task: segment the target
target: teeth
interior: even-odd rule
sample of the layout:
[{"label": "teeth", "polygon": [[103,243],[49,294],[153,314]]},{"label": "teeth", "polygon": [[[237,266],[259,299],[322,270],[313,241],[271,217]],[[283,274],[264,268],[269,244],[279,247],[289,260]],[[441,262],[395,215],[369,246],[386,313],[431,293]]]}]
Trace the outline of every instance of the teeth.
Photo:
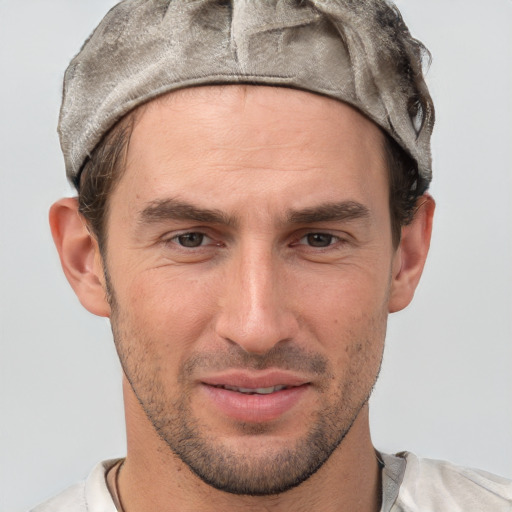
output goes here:
[{"label": "teeth", "polygon": [[270,394],[274,392],[282,390],[288,387],[284,385],[279,385],[270,387],[262,388],[246,388],[229,386],[219,386],[225,389],[242,393],[247,394]]}]

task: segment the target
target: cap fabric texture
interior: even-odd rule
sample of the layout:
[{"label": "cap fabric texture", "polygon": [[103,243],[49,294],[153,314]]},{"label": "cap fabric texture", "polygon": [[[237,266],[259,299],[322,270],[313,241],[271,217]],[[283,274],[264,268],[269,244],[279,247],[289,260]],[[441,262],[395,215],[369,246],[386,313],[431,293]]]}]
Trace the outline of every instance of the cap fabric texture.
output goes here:
[{"label": "cap fabric texture", "polygon": [[129,111],[161,94],[180,88],[208,84],[245,83],[292,87],[322,94],[351,104],[388,132],[417,162],[420,175],[427,184],[431,179],[430,139],[434,121],[434,110],[422,73],[423,45],[411,37],[398,11],[384,0],[126,0],[116,5],[105,17],[70,64],[65,75],[59,131],[68,177],[75,182],[86,160],[108,130]]}]

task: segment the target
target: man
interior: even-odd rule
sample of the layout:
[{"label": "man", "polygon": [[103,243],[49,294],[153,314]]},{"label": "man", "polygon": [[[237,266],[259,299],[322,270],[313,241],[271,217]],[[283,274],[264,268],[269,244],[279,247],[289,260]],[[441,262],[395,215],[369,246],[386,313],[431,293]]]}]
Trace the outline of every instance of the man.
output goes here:
[{"label": "man", "polygon": [[196,2],[128,1],[111,10],[66,73],[60,131],[68,175],[78,189],[78,199],[62,199],[52,207],[50,221],[64,271],[82,304],[95,315],[109,317],[123,368],[128,445],[127,458],[100,464],[87,480],[36,510],[274,510],[510,510],[510,485],[501,478],[407,455],[391,456],[375,452],[370,439],[367,402],[380,368],[388,313],[404,309],[412,299],[428,250],[435,202],[426,192],[431,177],[429,144],[434,110],[421,73],[422,48],[409,34],[397,12],[383,2]]}]

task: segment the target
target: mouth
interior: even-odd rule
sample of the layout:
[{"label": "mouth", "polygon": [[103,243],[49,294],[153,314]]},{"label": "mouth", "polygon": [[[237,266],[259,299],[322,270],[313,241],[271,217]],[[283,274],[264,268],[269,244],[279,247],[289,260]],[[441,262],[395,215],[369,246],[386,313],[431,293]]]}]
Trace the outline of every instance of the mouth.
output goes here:
[{"label": "mouth", "polygon": [[246,423],[260,423],[273,421],[284,416],[289,411],[303,404],[310,392],[311,383],[304,379],[281,372],[271,372],[262,374],[240,373],[236,372],[205,379],[201,382],[205,407],[210,408],[217,415]]},{"label": "mouth", "polygon": [[246,371],[233,369],[222,373],[203,377],[200,381],[203,384],[217,388],[249,394],[267,394],[304,385],[309,383],[308,379],[292,373],[276,369],[272,369],[260,371]]},{"label": "mouth", "polygon": [[216,385],[215,388],[223,389],[244,394],[253,395],[268,395],[280,391],[286,390],[296,386],[281,385],[277,385],[268,387],[250,388],[233,386],[227,385]]}]

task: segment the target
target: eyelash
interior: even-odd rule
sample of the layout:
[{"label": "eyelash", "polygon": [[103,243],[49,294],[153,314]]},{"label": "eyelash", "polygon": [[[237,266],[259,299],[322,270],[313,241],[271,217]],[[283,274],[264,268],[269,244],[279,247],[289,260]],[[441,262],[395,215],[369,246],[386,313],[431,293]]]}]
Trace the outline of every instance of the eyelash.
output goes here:
[{"label": "eyelash", "polygon": [[316,246],[311,244],[311,240],[308,240],[309,244],[303,244],[316,249],[327,249],[339,243],[344,241],[339,237],[330,233],[322,232],[309,232],[300,238],[297,243],[298,245],[303,240],[308,239],[311,237],[329,237],[329,242],[326,246],[320,245]]},{"label": "eyelash", "polygon": [[[339,244],[344,244],[348,242],[340,237],[327,232],[319,231],[311,231],[304,234],[289,245],[292,247],[302,245],[303,245],[313,249],[323,250],[327,250]],[[165,245],[176,245],[184,250],[200,249],[211,245],[203,243],[205,239],[213,241],[215,240],[202,231],[188,231],[186,232],[180,233],[164,241]],[[180,239],[191,235],[199,235],[201,238],[199,245],[186,246],[180,243]],[[310,237],[327,237],[328,241],[327,245],[312,245]],[[221,242],[212,244],[216,246],[223,246]],[[300,243],[305,239],[310,243]]]},{"label": "eyelash", "polygon": [[[190,231],[186,232],[180,233],[164,241],[166,245],[172,244],[176,245],[185,250],[192,249],[198,249],[205,246],[203,242],[205,238],[214,241],[211,237],[204,233],[200,231]],[[188,247],[179,243],[179,239],[192,235],[199,235],[201,238],[201,243],[196,246],[192,246]],[[213,244],[217,246],[223,245],[220,243]]]}]

